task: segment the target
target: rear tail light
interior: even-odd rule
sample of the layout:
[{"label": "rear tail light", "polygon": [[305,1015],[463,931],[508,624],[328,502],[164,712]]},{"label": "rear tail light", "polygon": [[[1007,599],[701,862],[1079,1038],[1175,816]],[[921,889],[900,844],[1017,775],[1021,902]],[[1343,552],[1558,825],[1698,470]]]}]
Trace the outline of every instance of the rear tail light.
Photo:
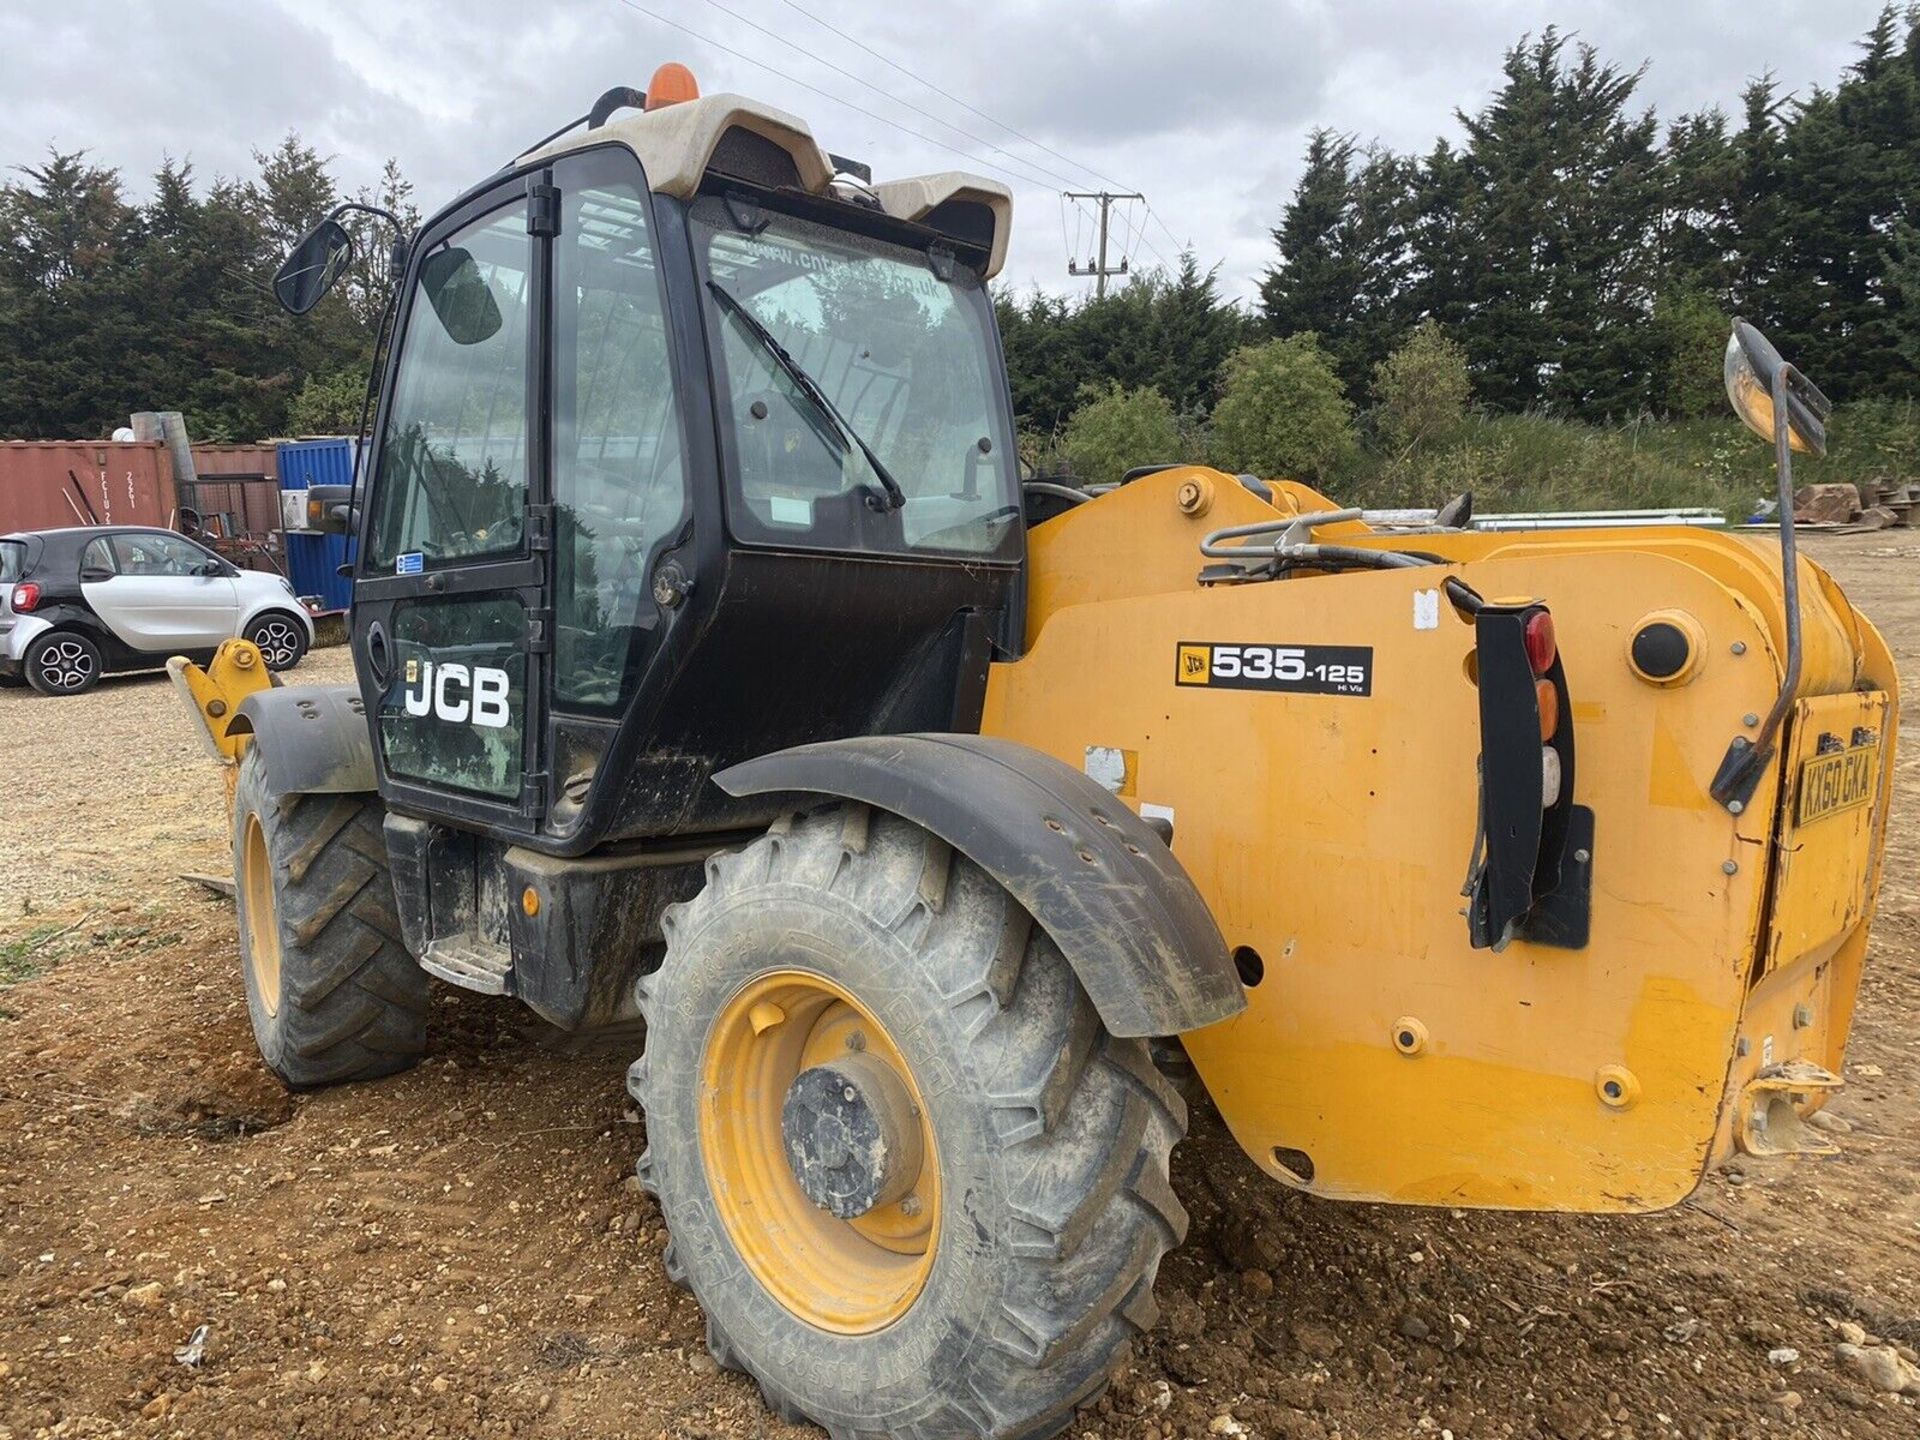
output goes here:
[{"label": "rear tail light", "polygon": [[1558,751],[1552,745],[1543,745],[1541,752],[1542,774],[1542,810],[1550,809],[1558,803],[1563,783],[1562,761]]},{"label": "rear tail light", "polygon": [[40,602],[42,592],[39,584],[35,582],[20,582],[15,585],[12,591],[10,601],[11,608],[17,613],[25,614],[34,611]]},{"label": "rear tail light", "polygon": [[1552,667],[1557,655],[1557,644],[1553,620],[1549,611],[1539,608],[1527,617],[1524,626],[1523,637],[1528,658],[1535,675],[1544,677]]}]

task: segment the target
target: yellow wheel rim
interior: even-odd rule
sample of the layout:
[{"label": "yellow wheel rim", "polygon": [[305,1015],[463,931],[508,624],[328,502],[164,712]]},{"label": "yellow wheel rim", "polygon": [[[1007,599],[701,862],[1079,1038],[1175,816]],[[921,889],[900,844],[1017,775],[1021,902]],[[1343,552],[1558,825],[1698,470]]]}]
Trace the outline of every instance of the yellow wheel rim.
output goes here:
[{"label": "yellow wheel rim", "polygon": [[[845,989],[811,972],[782,971],[751,980],[727,1003],[709,1032],[702,1064],[698,1134],[708,1183],[720,1219],[747,1267],[763,1287],[794,1315],[824,1331],[848,1335],[870,1334],[899,1320],[917,1300],[932,1268],[940,1222],[939,1156],[916,1079],[886,1029]],[[880,1062],[901,1085],[920,1133],[920,1166],[904,1197],[849,1220],[838,1219],[811,1201],[789,1167],[781,1123],[788,1091],[802,1072],[852,1056]]]},{"label": "yellow wheel rim", "polygon": [[264,833],[258,815],[248,815],[242,853],[240,881],[246,902],[247,962],[263,1004],[269,1015],[277,1015],[281,996],[281,943],[276,910],[271,864]]}]

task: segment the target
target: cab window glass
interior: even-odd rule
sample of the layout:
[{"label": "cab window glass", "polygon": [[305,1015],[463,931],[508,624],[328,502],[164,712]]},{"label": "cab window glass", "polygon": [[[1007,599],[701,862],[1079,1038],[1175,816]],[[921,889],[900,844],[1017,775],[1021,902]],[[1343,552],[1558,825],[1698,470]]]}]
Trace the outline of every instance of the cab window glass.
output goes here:
[{"label": "cab window glass", "polygon": [[95,571],[111,573],[115,570],[115,563],[106,537],[98,537],[89,542],[81,554],[80,567],[82,571]]},{"label": "cab window glass", "polygon": [[[708,283],[708,324],[719,341],[722,423],[732,434],[729,522],[744,538],[802,546],[1007,556],[1018,551],[1020,513],[987,292],[976,276],[958,264],[937,269],[928,254],[766,211],[758,224],[742,228],[722,199],[708,198],[694,207],[695,232]],[[728,301],[747,312],[815,383],[904,493],[904,505],[884,504],[885,485],[856,441],[851,443]]]},{"label": "cab window glass", "polygon": [[461,598],[400,603],[393,612],[392,634],[395,674],[377,709],[387,768],[397,776],[502,800],[517,797],[521,785],[527,675],[525,610],[511,597]]},{"label": "cab window glass", "polygon": [[[435,564],[518,551],[522,541],[527,480],[527,329],[530,313],[532,239],[527,232],[524,204],[517,203],[478,220],[430,248],[419,262],[392,395],[383,430],[368,562],[383,569],[432,568]],[[401,556],[418,557],[419,564],[398,565]]]},{"label": "cab window glass", "polygon": [[210,556],[183,539],[158,534],[123,534],[112,537],[112,545],[120,573],[129,576],[154,577],[187,577],[200,575],[209,562]]},{"label": "cab window glass", "polygon": [[663,290],[650,229],[643,180],[630,154],[610,152],[584,157],[556,173],[564,196],[560,239],[555,246],[553,454],[555,514],[556,704],[573,710],[598,711],[617,706],[630,691],[658,612],[650,592],[652,564],[661,547],[679,533],[688,515],[684,446],[670,370]]}]

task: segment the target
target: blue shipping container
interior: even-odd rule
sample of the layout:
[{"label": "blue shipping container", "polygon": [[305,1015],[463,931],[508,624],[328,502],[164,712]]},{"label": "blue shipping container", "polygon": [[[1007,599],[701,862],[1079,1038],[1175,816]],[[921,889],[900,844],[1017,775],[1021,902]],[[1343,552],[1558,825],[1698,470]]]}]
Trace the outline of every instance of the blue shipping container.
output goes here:
[{"label": "blue shipping container", "polygon": [[[321,612],[345,611],[351,603],[351,581],[337,572],[352,556],[352,541],[347,537],[292,531],[285,535],[289,579],[298,596],[316,598]],[[283,442],[278,447],[278,468],[283,490],[303,490],[312,485],[350,485],[353,479],[355,440],[340,437]]]}]

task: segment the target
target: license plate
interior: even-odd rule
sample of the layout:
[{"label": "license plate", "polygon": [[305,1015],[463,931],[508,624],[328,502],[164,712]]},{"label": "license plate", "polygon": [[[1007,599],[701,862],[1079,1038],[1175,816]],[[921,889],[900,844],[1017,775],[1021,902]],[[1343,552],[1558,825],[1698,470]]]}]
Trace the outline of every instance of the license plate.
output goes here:
[{"label": "license plate", "polygon": [[1810,757],[1803,762],[1800,773],[1796,825],[1804,826],[1827,816],[1867,804],[1875,793],[1879,771],[1879,745],[1876,743]]}]

